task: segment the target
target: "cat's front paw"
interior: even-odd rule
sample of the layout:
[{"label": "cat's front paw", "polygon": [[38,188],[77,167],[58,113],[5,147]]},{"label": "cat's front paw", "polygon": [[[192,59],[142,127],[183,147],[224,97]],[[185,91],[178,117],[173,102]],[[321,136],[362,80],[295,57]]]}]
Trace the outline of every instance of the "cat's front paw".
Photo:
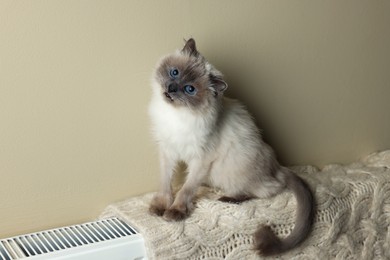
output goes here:
[{"label": "cat's front paw", "polygon": [[171,208],[167,210],[166,210],[163,215],[163,218],[168,221],[180,221],[188,217],[189,215],[188,211],[187,209],[183,209]]},{"label": "cat's front paw", "polygon": [[165,212],[170,206],[173,200],[168,197],[160,194],[157,194],[152,200],[150,206],[149,205],[149,210],[150,214],[159,216],[163,216]]},{"label": "cat's front paw", "polygon": [[163,216],[165,211],[166,211],[166,208],[162,205],[157,205],[151,204],[149,208],[149,210],[150,214],[158,216]]}]

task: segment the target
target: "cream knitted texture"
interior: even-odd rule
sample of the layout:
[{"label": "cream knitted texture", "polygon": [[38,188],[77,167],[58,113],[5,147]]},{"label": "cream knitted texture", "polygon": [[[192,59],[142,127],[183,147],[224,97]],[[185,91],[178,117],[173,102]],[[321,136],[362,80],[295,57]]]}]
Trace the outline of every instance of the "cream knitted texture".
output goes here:
[{"label": "cream knitted texture", "polygon": [[[390,259],[390,150],[371,155],[358,162],[346,166],[330,165],[320,171],[311,166],[294,167],[295,172],[306,180],[315,193],[316,203],[316,216],[311,234],[299,247],[278,257],[267,257],[270,259]],[[181,222],[167,222],[160,217],[151,216],[148,212],[149,202],[154,194],[147,194],[108,206],[102,213],[101,218],[117,216],[135,226],[144,236],[149,258],[155,259],[261,259],[253,250],[253,234],[260,224],[269,224],[279,237],[286,236],[292,230],[295,220],[296,202],[292,194],[287,192],[270,199],[257,199],[245,202],[239,205],[225,203],[215,200],[222,195],[215,191],[204,188],[197,201],[196,208],[189,218]]]}]

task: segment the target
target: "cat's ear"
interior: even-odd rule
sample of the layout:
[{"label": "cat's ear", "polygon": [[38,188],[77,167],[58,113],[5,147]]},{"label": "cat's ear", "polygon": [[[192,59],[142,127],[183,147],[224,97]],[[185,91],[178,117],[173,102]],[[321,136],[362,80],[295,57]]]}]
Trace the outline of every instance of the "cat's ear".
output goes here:
[{"label": "cat's ear", "polygon": [[223,94],[224,91],[228,88],[228,84],[223,80],[222,76],[219,76],[211,74],[209,77],[210,77],[211,88],[214,90],[216,95],[219,94]]},{"label": "cat's ear", "polygon": [[184,48],[183,46],[182,52],[185,53],[189,54],[191,56],[195,56],[195,57],[199,56],[199,53],[196,48],[196,44],[194,39],[192,38],[190,38],[190,39],[186,41]]}]

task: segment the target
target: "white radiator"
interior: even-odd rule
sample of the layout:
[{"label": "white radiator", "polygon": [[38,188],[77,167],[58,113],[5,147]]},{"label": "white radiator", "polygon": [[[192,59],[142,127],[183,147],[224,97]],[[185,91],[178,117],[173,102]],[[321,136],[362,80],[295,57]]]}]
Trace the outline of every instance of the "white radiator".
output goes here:
[{"label": "white radiator", "polygon": [[28,258],[32,260],[51,259],[90,260],[142,260],[147,259],[144,245],[144,241],[140,233],[126,223],[117,218],[112,218],[103,220],[65,227],[24,235],[3,239],[0,240],[0,260],[4,260],[23,259]]}]

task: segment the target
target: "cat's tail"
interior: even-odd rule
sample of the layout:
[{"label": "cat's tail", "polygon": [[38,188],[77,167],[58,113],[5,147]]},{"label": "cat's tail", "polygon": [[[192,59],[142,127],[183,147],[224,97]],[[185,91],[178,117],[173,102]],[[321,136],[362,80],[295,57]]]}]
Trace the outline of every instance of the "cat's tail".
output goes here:
[{"label": "cat's tail", "polygon": [[303,241],[309,234],[312,225],[314,213],[314,202],[312,193],[307,185],[303,180],[288,169],[284,168],[283,171],[287,176],[286,183],[287,187],[293,192],[297,201],[297,210],[295,226],[289,236],[283,239],[278,238],[268,226],[263,226],[258,229],[254,235],[255,247],[259,254],[265,256],[280,254],[295,247]]}]

